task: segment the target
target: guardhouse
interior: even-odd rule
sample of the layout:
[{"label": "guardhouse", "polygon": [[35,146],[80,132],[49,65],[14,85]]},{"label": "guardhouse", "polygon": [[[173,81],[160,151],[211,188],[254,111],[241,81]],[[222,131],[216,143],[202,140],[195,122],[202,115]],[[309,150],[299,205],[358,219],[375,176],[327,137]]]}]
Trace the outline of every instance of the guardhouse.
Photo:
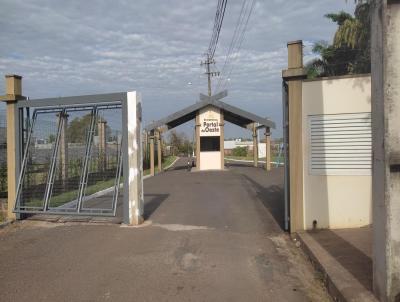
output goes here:
[{"label": "guardhouse", "polygon": [[[154,137],[159,138],[163,131],[172,129],[195,118],[196,136],[196,170],[224,170],[224,122],[226,121],[249,130],[253,132],[253,141],[257,147],[257,136],[258,129],[265,129],[266,140],[270,142],[271,129],[275,129],[275,123],[268,119],[256,115],[221,101],[220,100],[228,95],[226,90],[210,97],[200,93],[200,100],[192,105],[174,113],[160,120],[154,122],[145,127],[146,132],[150,133],[150,149],[154,150]],[[267,151],[266,169],[270,170],[269,150],[270,146],[267,143]],[[255,148],[254,164],[258,166],[257,148]],[[154,171],[154,156],[151,156],[151,170]]]}]

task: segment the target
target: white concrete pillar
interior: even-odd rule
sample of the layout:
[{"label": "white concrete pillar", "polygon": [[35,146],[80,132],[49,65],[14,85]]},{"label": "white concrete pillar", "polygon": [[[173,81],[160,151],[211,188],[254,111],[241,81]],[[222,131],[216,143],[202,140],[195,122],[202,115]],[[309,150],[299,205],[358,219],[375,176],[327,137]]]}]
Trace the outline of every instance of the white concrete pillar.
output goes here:
[{"label": "white concrete pillar", "polygon": [[371,50],[372,64],[372,114],[373,148],[373,271],[373,286],[375,294],[381,301],[390,302],[400,302],[400,0],[373,0],[372,5],[372,46]]},{"label": "white concrete pillar", "polygon": [[123,103],[123,137],[124,141],[123,146],[123,157],[124,193],[124,223],[131,225],[137,225],[143,222],[144,203],[143,192],[143,168],[142,153],[141,130],[141,100],[140,95],[136,92],[128,92],[126,103]]}]

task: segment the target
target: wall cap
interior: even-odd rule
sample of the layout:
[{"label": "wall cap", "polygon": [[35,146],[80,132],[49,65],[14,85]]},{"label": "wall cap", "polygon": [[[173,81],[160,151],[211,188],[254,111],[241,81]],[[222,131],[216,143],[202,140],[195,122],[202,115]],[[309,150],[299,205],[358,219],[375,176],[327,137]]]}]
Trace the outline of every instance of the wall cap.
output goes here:
[{"label": "wall cap", "polygon": [[307,82],[322,81],[327,80],[344,79],[354,78],[371,77],[371,74],[369,73],[365,73],[367,74],[351,74],[338,76],[320,77],[312,79],[306,79],[303,81]]}]

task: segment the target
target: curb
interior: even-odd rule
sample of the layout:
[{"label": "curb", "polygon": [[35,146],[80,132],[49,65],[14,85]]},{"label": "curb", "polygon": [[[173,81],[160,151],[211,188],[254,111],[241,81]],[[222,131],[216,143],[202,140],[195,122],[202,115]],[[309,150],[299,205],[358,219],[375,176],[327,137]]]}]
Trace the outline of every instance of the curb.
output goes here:
[{"label": "curb", "polygon": [[176,162],[181,158],[177,156],[175,160],[173,161],[175,162],[173,162],[168,166],[164,168],[164,172],[165,171],[169,169],[174,166]]},{"label": "curb", "polygon": [[157,175],[165,171],[166,171],[175,165],[175,164],[180,158],[181,157],[177,157],[170,165],[164,168],[162,172],[155,173],[155,175],[147,174],[149,175],[143,176],[143,180],[145,180],[152,177]]},{"label": "curb", "polygon": [[[243,162],[248,163],[253,163],[253,161],[251,160],[242,160],[238,159],[224,158],[224,160],[229,161]],[[279,163],[270,161],[272,162],[269,163],[277,165],[278,164],[280,166],[284,166],[284,163]],[[266,164],[265,163],[267,162],[265,161],[259,160],[258,163]]]},{"label": "curb", "polygon": [[327,289],[327,291],[334,301],[353,302],[359,301],[362,302],[378,302],[372,292],[368,290],[349,272],[314,239],[309,234],[305,233],[296,233],[293,237],[295,241],[299,241],[301,248],[308,257],[310,261],[316,270],[322,273],[323,281]]}]

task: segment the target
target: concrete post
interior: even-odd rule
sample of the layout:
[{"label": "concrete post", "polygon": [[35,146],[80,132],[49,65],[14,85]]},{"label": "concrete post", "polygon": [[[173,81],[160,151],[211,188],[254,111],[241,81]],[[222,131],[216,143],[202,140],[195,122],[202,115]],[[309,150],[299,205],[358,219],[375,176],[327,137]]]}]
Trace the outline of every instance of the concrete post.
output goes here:
[{"label": "concrete post", "polygon": [[282,72],[282,77],[288,84],[289,138],[289,159],[290,165],[289,169],[290,197],[290,232],[296,232],[304,229],[303,216],[303,152],[302,139],[303,135],[302,122],[302,80],[306,77],[306,73],[303,67],[303,45],[302,41],[288,42],[288,69]]},{"label": "concrete post", "polygon": [[400,8],[400,0],[374,0],[372,4],[372,45],[371,49],[372,69],[372,123],[373,145],[373,170],[372,174],[373,184],[373,285],[375,295],[382,301],[389,302],[400,302],[400,139]]},{"label": "concrete post", "polygon": [[255,122],[253,125],[253,155],[254,167],[258,167],[258,142],[257,127]]},{"label": "concrete post", "polygon": [[22,95],[22,77],[17,75],[5,75],[6,85],[6,95],[0,97],[0,101],[5,101],[7,104],[7,152],[7,172],[8,194],[8,209],[7,216],[8,220],[15,220],[17,217],[13,211],[15,204],[16,190],[19,168],[19,164],[17,155],[20,136],[18,129],[19,125],[18,120],[18,114],[16,104],[18,100],[25,99]]},{"label": "concrete post", "polygon": [[98,124],[98,128],[99,148],[99,170],[103,172],[106,170],[107,162],[107,152],[106,131],[106,126],[107,122],[103,119],[99,118]]},{"label": "concrete post", "polygon": [[63,127],[61,130],[60,140],[59,145],[59,157],[58,155],[60,167],[60,177],[64,188],[67,188],[68,180],[68,140],[67,136],[68,124],[68,119],[69,115],[65,113],[64,114],[60,114],[59,118],[62,119],[62,123]]},{"label": "concrete post", "polygon": [[154,153],[154,133],[153,131],[150,135],[150,175],[153,176],[155,175],[155,170]]},{"label": "concrete post", "polygon": [[270,171],[271,169],[271,155],[270,142],[271,144],[270,137],[270,129],[268,128],[266,128],[265,136],[266,140],[266,162],[265,167],[266,171]]},{"label": "concrete post", "polygon": [[156,131],[157,145],[158,164],[158,172],[162,172],[162,140],[161,133],[160,131]]},{"label": "concrete post", "polygon": [[221,169],[224,169],[224,114],[222,110],[220,112],[220,143],[221,161]]},{"label": "concrete post", "polygon": [[124,223],[131,225],[137,225],[143,222],[144,205],[143,188],[143,167],[141,133],[141,106],[140,95],[136,92],[127,92],[127,102],[123,104],[123,137],[125,138],[123,142],[123,148],[124,198]]},{"label": "concrete post", "polygon": [[199,170],[200,170],[200,125],[200,120],[199,111],[196,115],[195,123],[196,135],[196,169]]}]

